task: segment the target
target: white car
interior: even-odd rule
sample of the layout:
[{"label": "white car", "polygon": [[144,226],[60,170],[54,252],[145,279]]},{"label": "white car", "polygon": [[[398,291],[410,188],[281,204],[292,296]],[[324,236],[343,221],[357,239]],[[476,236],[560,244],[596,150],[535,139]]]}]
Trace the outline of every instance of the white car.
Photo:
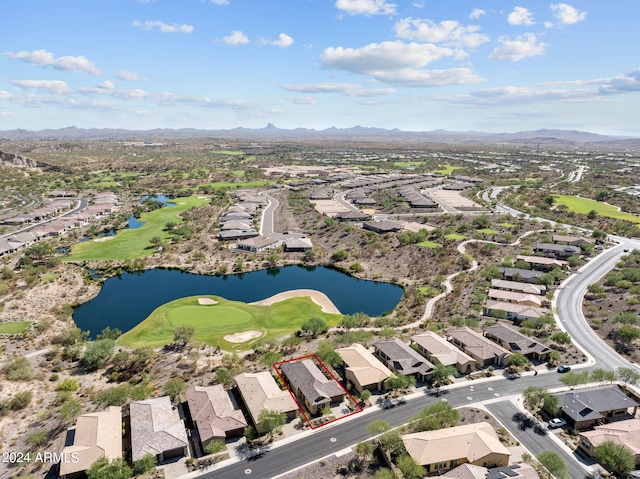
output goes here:
[{"label": "white car", "polygon": [[548,421],[549,428],[555,428],[562,427],[566,425],[566,421],[564,419],[558,418],[554,418]]}]

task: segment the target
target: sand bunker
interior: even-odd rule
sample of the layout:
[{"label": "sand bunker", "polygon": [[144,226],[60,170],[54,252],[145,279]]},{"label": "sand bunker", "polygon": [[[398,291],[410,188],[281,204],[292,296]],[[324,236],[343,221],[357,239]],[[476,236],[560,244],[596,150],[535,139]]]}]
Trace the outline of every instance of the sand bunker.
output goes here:
[{"label": "sand bunker", "polygon": [[218,304],[218,301],[215,300],[210,298],[198,298],[198,303],[201,305],[213,305]]},{"label": "sand bunker", "polygon": [[252,303],[250,304],[255,304],[265,306],[294,297],[302,296],[306,296],[311,298],[313,302],[320,306],[323,312],[331,314],[341,314],[340,312],[330,299],[323,293],[317,290],[305,289],[301,289],[297,290],[293,290],[280,293],[266,299]]},{"label": "sand bunker", "polygon": [[103,242],[111,240],[115,238],[115,236],[107,236],[103,237],[97,238],[93,241],[96,242]]},{"label": "sand bunker", "polygon": [[261,337],[264,333],[257,331],[254,330],[250,331],[246,331],[224,336],[225,340],[232,343],[243,343],[250,340]]}]

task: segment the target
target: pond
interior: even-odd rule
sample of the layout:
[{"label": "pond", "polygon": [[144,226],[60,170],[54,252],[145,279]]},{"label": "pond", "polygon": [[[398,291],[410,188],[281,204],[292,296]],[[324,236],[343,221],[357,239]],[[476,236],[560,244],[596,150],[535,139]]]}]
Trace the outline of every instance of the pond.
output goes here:
[{"label": "pond", "polygon": [[405,291],[398,285],[358,279],[333,269],[324,267],[306,267],[295,265],[235,275],[213,276],[188,273],[178,270],[156,268],[142,272],[130,273],[107,279],[98,296],[74,309],[73,319],[79,328],[90,331],[92,338],[108,326],[126,332],[144,320],[155,309],[163,304],[183,297],[201,295],[217,295],[227,299],[248,302],[258,301],[282,292],[295,289],[315,289],[327,295],[343,314],[363,312],[371,316],[378,316],[395,308]]}]

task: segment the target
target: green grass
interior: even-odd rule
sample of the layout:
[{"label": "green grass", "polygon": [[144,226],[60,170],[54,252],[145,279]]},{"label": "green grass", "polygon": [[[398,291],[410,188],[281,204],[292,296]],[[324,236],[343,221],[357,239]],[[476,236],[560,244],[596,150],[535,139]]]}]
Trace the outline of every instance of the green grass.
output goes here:
[{"label": "green grass", "polygon": [[430,249],[438,248],[442,247],[442,245],[438,243],[430,241],[424,241],[416,244],[419,244],[417,245],[427,248],[432,248]]},{"label": "green grass", "polygon": [[463,167],[458,166],[446,165],[444,165],[442,169],[434,171],[436,173],[444,175],[449,175],[455,171],[462,168]]},{"label": "green grass", "polygon": [[[117,343],[124,346],[133,348],[147,346],[156,348],[171,343],[173,339],[173,330],[183,324],[193,325],[196,329],[194,339],[230,351],[241,351],[250,349],[253,340],[242,343],[232,343],[225,340],[223,336],[239,332],[254,330],[265,333],[265,338],[277,338],[293,333],[299,329],[302,323],[314,316],[321,317],[331,326],[337,326],[342,316],[324,313],[309,297],[295,297],[267,306],[252,305],[215,296],[196,296],[179,299],[165,304],[154,310],[148,318],[118,338]],[[220,302],[213,305],[199,305],[198,298],[207,297]]]},{"label": "green grass", "polygon": [[220,154],[232,156],[240,156],[244,154],[242,151],[221,150],[220,150],[216,150],[218,151],[213,151],[210,153],[216,154]]},{"label": "green grass", "polygon": [[245,176],[245,171],[243,170],[231,170],[230,172],[235,176],[239,177],[241,178]]},{"label": "green grass", "polygon": [[142,214],[140,220],[145,223],[141,228],[121,230],[111,239],[103,242],[92,240],[74,245],[66,261],[117,260],[135,259],[149,256],[157,250],[149,244],[152,238],[158,236],[164,240],[168,239],[168,234],[164,229],[167,222],[181,222],[180,214],[192,208],[205,204],[209,200],[192,197],[173,199],[175,206],[162,208],[154,211]]},{"label": "green grass", "polygon": [[251,188],[274,185],[276,183],[272,181],[255,181],[251,182],[219,182],[211,183],[203,185],[217,190],[218,189],[226,188],[228,189]]},{"label": "green grass", "polygon": [[483,228],[485,229],[478,229],[477,231],[484,234],[496,234],[500,232],[498,231],[493,229],[487,228]]},{"label": "green grass", "polygon": [[583,214],[587,214],[593,210],[595,210],[599,216],[628,221],[634,223],[640,223],[640,216],[633,215],[625,212],[618,211],[616,207],[606,204],[606,203],[575,196],[561,195],[554,195],[555,201],[560,204],[567,206],[571,211]]},{"label": "green grass", "polygon": [[11,321],[5,322],[0,324],[0,334],[9,334],[13,335],[20,334],[24,333],[29,327],[33,323],[30,321]]},{"label": "green grass", "polygon": [[447,239],[457,241],[461,241],[466,239],[468,237],[463,235],[457,234],[453,233],[455,234],[450,234],[443,236]]},{"label": "green grass", "polygon": [[44,282],[50,282],[54,281],[60,277],[60,274],[58,273],[52,273],[48,274],[45,274],[40,277],[40,280]]},{"label": "green grass", "polygon": [[394,162],[393,165],[394,167],[402,169],[407,169],[410,167],[414,166],[418,167],[425,163],[426,162]]},{"label": "green grass", "polygon": [[506,228],[514,228],[516,225],[509,223],[500,223],[497,225]]}]

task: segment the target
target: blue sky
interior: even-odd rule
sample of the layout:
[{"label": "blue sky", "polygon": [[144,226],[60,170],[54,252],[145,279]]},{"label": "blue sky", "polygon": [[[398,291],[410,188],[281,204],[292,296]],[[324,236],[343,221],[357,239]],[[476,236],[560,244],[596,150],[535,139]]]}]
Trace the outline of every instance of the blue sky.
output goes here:
[{"label": "blue sky", "polygon": [[434,130],[509,132],[547,128],[574,129],[606,134],[640,136],[640,29],[640,2],[616,0],[554,1],[441,0],[4,0],[0,20],[0,129],[24,128],[31,130],[66,127],[147,129],[192,127],[210,129],[243,127],[260,128],[270,122],[281,128],[316,128],[366,126],[415,131]]}]

